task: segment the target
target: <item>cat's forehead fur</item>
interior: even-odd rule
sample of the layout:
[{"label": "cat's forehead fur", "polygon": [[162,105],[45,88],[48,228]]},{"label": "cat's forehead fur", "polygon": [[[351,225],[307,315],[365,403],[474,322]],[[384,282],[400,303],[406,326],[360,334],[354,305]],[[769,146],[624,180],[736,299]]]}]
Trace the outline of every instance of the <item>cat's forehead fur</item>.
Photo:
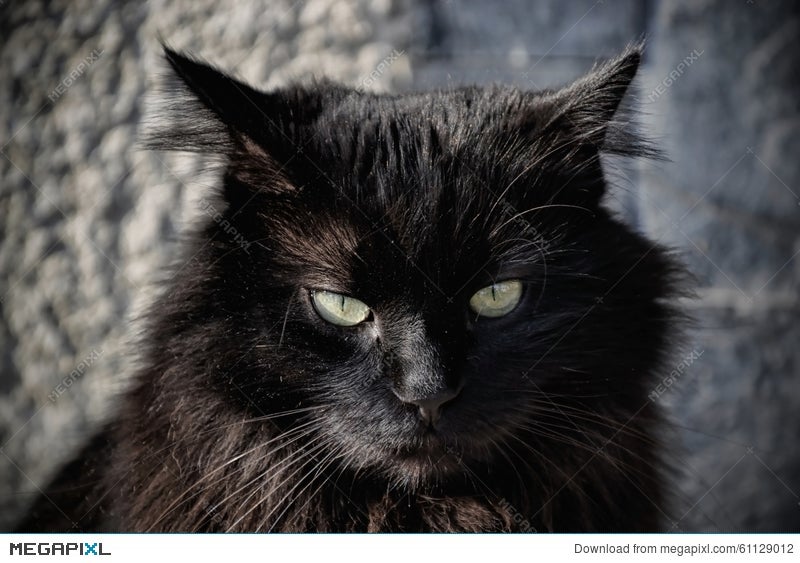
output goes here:
[{"label": "cat's forehead fur", "polygon": [[[301,263],[306,274],[320,278],[318,284],[352,280],[352,270],[362,265],[374,272],[380,264],[392,264],[391,277],[407,279],[420,276],[435,285],[448,285],[447,277],[466,280],[480,274],[483,267],[497,268],[510,239],[536,253],[542,241],[529,222],[520,218],[521,208],[507,189],[524,171],[518,155],[526,145],[514,130],[504,129],[503,100],[513,99],[519,103],[524,94],[511,88],[488,90],[472,89],[406,98],[352,94],[331,104],[306,130],[296,132],[291,142],[303,147],[306,165],[286,174],[296,189],[287,193],[286,215],[274,212],[275,206],[267,206],[261,217],[271,226],[275,240],[283,247],[286,265]],[[477,157],[490,158],[492,165],[480,164]]]},{"label": "cat's forehead fur", "polygon": [[224,154],[230,180],[224,196],[236,215],[248,206],[263,222],[277,261],[313,280],[352,280],[353,270],[362,267],[407,284],[418,277],[441,289],[452,280],[495,275],[508,264],[537,264],[549,243],[564,235],[564,229],[594,215],[605,188],[599,156],[603,151],[637,155],[647,149],[613,118],[639,63],[639,49],[635,46],[562,90],[530,92],[507,86],[472,87],[397,96],[366,93],[324,81],[311,86],[292,86],[265,94],[206,65],[167,50],[167,59],[195,100],[176,113],[187,118],[158,142],[159,146]]},{"label": "cat's forehead fur", "polygon": [[[455,212],[460,199],[496,200],[501,194],[507,199],[514,199],[515,193],[504,192],[503,179],[512,179],[526,170],[544,169],[548,163],[548,155],[542,155],[538,164],[536,150],[540,147],[522,134],[514,121],[525,117],[545,119],[545,115],[537,114],[534,96],[511,88],[496,87],[487,89],[471,88],[404,97],[377,96],[353,93],[335,102],[299,136],[291,141],[310,153],[309,160],[319,160],[319,173],[337,184],[332,186],[357,202],[372,203],[385,212],[413,197],[429,212],[441,211],[443,206]],[[489,195],[499,189],[494,198]]]},{"label": "cat's forehead fur", "polygon": [[[534,263],[549,241],[559,236],[557,223],[547,211],[553,204],[551,187],[572,181],[581,168],[567,163],[563,174],[558,171],[572,153],[555,151],[553,143],[541,142],[520,129],[517,121],[526,120],[530,126],[548,120],[550,108],[536,105],[543,95],[523,92],[511,87],[472,88],[402,97],[332,92],[319,91],[325,108],[309,126],[294,131],[290,142],[301,148],[306,164],[288,173],[298,190],[288,195],[310,220],[290,221],[295,208],[279,221],[285,228],[277,238],[287,244],[291,262],[317,259],[323,277],[348,279],[355,258],[366,264],[393,263],[394,275],[429,278],[430,284],[447,285],[449,277],[462,281],[497,270],[506,262],[513,262],[523,256]],[[275,215],[267,212],[263,218],[271,222]]]}]

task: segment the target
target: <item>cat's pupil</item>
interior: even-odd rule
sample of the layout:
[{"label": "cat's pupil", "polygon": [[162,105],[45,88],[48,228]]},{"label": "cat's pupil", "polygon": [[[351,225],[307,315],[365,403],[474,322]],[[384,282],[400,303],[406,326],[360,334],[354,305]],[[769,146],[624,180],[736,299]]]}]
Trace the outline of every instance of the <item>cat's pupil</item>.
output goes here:
[{"label": "cat's pupil", "polygon": [[522,282],[519,280],[509,280],[498,282],[484,288],[475,293],[470,300],[470,308],[480,317],[491,317],[498,318],[506,315],[516,308],[522,296]]}]

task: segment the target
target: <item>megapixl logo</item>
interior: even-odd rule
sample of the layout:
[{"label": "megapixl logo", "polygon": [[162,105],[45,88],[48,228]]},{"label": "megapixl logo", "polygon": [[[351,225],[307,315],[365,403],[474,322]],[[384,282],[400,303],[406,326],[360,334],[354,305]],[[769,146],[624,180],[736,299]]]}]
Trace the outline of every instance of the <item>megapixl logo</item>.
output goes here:
[{"label": "megapixl logo", "polygon": [[104,549],[102,543],[98,542],[93,543],[89,542],[50,543],[46,542],[31,542],[25,543],[22,542],[18,543],[10,543],[10,555],[36,556],[51,555],[86,555],[105,556],[112,554]]}]

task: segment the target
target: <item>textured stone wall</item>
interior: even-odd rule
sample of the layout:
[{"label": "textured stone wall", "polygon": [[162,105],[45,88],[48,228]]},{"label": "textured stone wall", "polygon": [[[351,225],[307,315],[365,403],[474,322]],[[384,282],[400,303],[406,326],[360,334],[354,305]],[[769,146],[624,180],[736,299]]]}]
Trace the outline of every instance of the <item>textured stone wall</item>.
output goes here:
[{"label": "textured stone wall", "polygon": [[[651,65],[653,83],[669,85],[646,105],[652,116],[652,129],[664,137],[665,147],[673,162],[648,172],[641,196],[644,229],[680,249],[699,284],[698,299],[693,305],[698,325],[693,348],[702,354],[681,379],[675,393],[668,396],[686,451],[684,467],[689,470],[683,494],[692,509],[687,518],[703,529],[745,529],[772,530],[800,529],[800,292],[800,101],[800,7],[777,3],[661,2],[655,15]],[[692,60],[682,73],[673,74],[683,60]]]},{"label": "textured stone wall", "polygon": [[543,1],[411,0],[176,2],[129,3],[4,1],[0,7],[0,369],[0,529],[7,528],[35,491],[112,408],[130,366],[136,315],[150,301],[162,267],[173,259],[173,242],[193,216],[211,178],[197,177],[198,157],[144,152],[136,144],[163,69],[159,56],[159,34],[177,48],[190,50],[265,87],[322,74],[355,86],[394,91],[498,80],[534,89],[566,82],[646,32],[649,42],[638,91],[649,129],[661,140],[672,162],[616,170],[618,188],[611,204],[641,229],[678,249],[698,279],[698,298],[687,304],[698,320],[688,351],[674,359],[675,382],[656,399],[670,408],[680,449],[673,455],[681,490],[675,501],[679,530],[800,528],[800,384],[798,377],[800,243],[798,65],[800,18],[790,3],[726,2]]}]

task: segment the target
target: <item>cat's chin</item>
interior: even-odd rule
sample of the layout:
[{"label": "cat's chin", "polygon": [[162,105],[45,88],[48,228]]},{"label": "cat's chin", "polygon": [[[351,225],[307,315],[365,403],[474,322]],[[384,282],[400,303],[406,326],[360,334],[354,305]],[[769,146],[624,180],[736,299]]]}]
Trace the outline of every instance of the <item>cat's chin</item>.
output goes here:
[{"label": "cat's chin", "polygon": [[466,465],[470,461],[484,460],[486,452],[473,451],[465,452],[456,446],[449,443],[439,435],[427,431],[413,447],[399,449],[386,454],[383,466],[386,474],[391,480],[398,481],[403,485],[411,489],[418,489],[433,485],[443,484],[451,479],[462,480],[464,475],[469,472]]},{"label": "cat's chin", "polygon": [[[381,429],[375,424],[361,424],[356,430],[350,420],[342,417],[343,421],[327,428],[336,430],[333,436],[338,448],[349,453],[343,460],[344,465],[357,473],[363,470],[380,475],[389,482],[412,489],[424,488],[428,485],[437,485],[453,480],[463,481],[473,467],[484,465],[492,460],[497,429],[481,424],[473,424],[467,429],[459,419],[442,417],[435,429],[409,415],[407,419],[388,429]],[[332,411],[330,419],[336,420],[337,411]]]},{"label": "cat's chin", "polygon": [[420,451],[416,452],[405,452],[394,454],[386,465],[390,478],[411,489],[417,489],[432,484],[437,484],[464,473],[464,461],[457,455],[444,450]]}]

